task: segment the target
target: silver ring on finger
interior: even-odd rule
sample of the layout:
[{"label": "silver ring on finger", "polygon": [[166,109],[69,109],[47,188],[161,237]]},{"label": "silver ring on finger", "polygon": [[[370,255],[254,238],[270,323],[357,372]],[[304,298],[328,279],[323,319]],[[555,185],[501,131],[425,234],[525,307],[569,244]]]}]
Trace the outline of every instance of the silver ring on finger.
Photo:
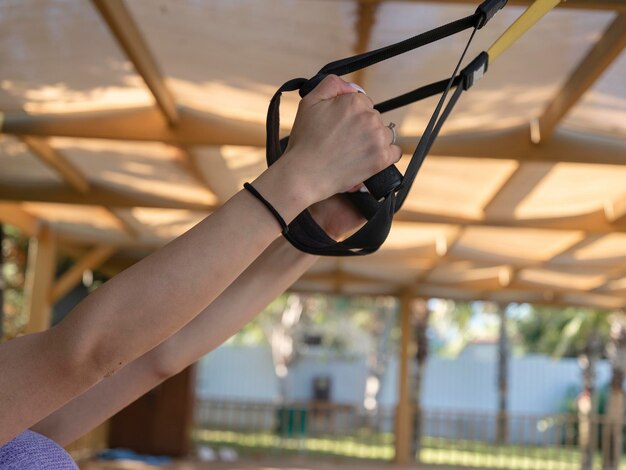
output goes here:
[{"label": "silver ring on finger", "polygon": [[392,140],[390,145],[394,145],[396,142],[397,135],[396,130],[396,124],[392,122],[390,122],[387,126],[390,130],[392,133]]}]

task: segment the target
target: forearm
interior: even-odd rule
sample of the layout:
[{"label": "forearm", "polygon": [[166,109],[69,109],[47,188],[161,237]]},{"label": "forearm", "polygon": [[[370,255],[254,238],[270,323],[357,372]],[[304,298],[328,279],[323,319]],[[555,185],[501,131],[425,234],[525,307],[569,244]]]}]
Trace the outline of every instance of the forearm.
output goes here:
[{"label": "forearm", "polygon": [[219,345],[248,322],[278,295],[288,288],[317,258],[298,251],[282,238],[277,240],[212,303],[184,328],[161,344],[97,385],[36,425],[33,429],[65,445],[71,442],[113,415],[168,377],[183,369]]},{"label": "forearm", "polygon": [[[117,370],[158,345],[189,322],[219,295],[280,233],[280,226],[262,204],[246,192],[240,192],[215,213],[169,244],[109,281],[77,306],[59,325],[39,336],[16,340],[0,346],[0,445],[39,421]],[[279,171],[271,173],[275,178],[257,179],[259,190],[268,196],[289,222],[307,203],[299,200],[297,185],[292,183],[283,194],[279,190],[283,176]],[[294,201],[287,201],[288,193],[296,197]]]},{"label": "forearm", "polygon": [[[95,356],[95,362],[105,375],[109,375],[159,344],[186,324],[216,298],[279,234],[280,228],[276,221],[262,205],[245,190],[236,195],[212,215],[178,238],[109,281],[77,307],[59,327],[72,331],[73,337],[83,345],[87,355]],[[277,205],[289,222],[302,208],[303,203],[283,200]],[[284,195],[270,189],[273,184],[279,186],[280,176],[262,187],[274,203]],[[290,193],[297,196],[297,189]]]}]

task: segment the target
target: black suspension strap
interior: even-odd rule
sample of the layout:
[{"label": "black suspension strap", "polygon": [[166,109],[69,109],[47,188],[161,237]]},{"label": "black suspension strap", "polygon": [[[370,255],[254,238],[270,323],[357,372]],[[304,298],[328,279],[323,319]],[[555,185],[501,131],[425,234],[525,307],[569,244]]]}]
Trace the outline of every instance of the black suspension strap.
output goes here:
[{"label": "black suspension strap", "polygon": [[395,44],[327,64],[311,79],[298,78],[290,80],[281,86],[270,101],[267,118],[267,162],[270,166],[283,154],[288,138],[279,140],[279,116],[280,98],[283,92],[297,91],[303,98],[329,74],[344,75],[471,28],[472,32],[451,77],[419,88],[376,105],[375,109],[383,113],[438,94],[442,95],[413,155],[404,175],[393,165],[370,178],[364,182],[369,192],[346,193],[345,197],[349,199],[367,220],[366,224],[348,238],[339,242],[327,235],[307,210],[298,215],[284,232],[284,236],[297,248],[305,252],[319,255],[342,256],[364,255],[376,251],[387,238],[395,212],[400,209],[423,162],[443,125],[462,93],[470,88],[487,70],[489,58],[485,51],[480,54],[461,71],[460,67],[477,30],[481,28],[505,5],[507,0],[487,0],[480,5],[474,14],[439,27]]}]

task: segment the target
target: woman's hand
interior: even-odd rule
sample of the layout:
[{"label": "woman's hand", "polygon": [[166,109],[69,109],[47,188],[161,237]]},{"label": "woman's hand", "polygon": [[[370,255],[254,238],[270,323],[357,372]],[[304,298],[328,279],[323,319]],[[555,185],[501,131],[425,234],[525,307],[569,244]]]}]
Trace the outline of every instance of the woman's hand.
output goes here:
[{"label": "woman's hand", "polygon": [[359,93],[351,85],[334,75],[329,75],[317,87],[301,100],[287,149],[280,161],[289,166],[291,171],[302,176],[305,191],[311,191],[311,200],[315,202],[326,199],[335,194],[346,191],[399,160],[402,154],[399,146],[391,145],[393,134],[383,123],[380,113],[373,109],[373,103],[365,94]]},{"label": "woman's hand", "polygon": [[336,240],[340,241],[357,228],[367,221],[350,202],[347,198],[339,194],[313,205],[309,209],[313,217],[329,236]]}]

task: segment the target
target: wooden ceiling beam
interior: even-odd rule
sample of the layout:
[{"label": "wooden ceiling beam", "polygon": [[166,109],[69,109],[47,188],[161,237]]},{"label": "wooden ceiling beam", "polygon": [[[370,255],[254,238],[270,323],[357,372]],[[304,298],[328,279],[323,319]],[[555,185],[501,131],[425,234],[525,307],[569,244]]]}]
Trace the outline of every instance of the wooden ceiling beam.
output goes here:
[{"label": "wooden ceiling beam", "polygon": [[606,221],[603,209],[588,214],[558,218],[542,219],[527,219],[489,218],[472,218],[422,212],[414,210],[402,209],[396,216],[395,220],[409,222],[470,226],[508,227],[513,228],[527,228],[553,230],[574,231],[589,233],[626,233],[626,222],[610,223]]},{"label": "wooden ceiling beam", "polygon": [[[84,174],[44,140],[40,138],[36,138],[28,136],[22,136],[21,139],[27,146],[29,150],[45,164],[49,166],[60,175],[60,176],[71,189],[77,193],[77,197],[80,198],[91,191],[91,185]],[[133,237],[138,235],[137,230],[131,226],[118,214],[114,208],[110,207],[103,203],[103,207],[117,223],[124,232]]]},{"label": "wooden ceiling beam", "polygon": [[[559,3],[558,8],[571,8],[578,9],[601,10],[605,10],[626,11],[626,0],[567,0]],[[437,3],[458,4],[468,4],[474,6],[481,2],[475,0],[438,0]],[[509,0],[507,5],[516,6],[528,6],[532,4],[534,0]],[[406,3],[429,3],[433,0],[383,0],[384,1],[400,1]],[[377,2],[381,0],[359,0],[362,2]]]},{"label": "wooden ceiling beam", "polygon": [[433,298],[440,297],[453,300],[462,301],[474,301],[478,300],[514,303],[528,303],[536,305],[547,305],[563,307],[568,307],[575,306],[607,309],[614,308],[622,308],[626,306],[626,300],[613,296],[604,296],[602,303],[590,296],[584,301],[580,297],[575,300],[568,300],[567,294],[558,294],[548,290],[544,293],[537,291],[535,296],[529,296],[527,292],[521,292],[509,289],[500,289],[495,292],[477,292],[473,290],[446,288],[445,295],[442,295],[443,290],[440,286],[424,285],[419,288],[413,290],[413,294],[417,297],[422,297]]},{"label": "wooden ceiling beam", "polygon": [[91,190],[85,194],[79,194],[69,187],[55,183],[49,184],[27,184],[7,182],[0,183],[0,201],[22,201],[104,206],[111,208],[122,208],[143,207],[169,209],[183,209],[210,212],[216,209],[216,205],[209,203],[184,201],[158,195],[134,192],[128,192],[103,185],[95,182],[91,183]]},{"label": "wooden ceiling beam", "polygon": [[[182,147],[235,145],[265,147],[264,124],[240,121],[206,113],[199,113],[183,108],[179,109],[181,123],[176,129],[165,126],[156,110],[152,108],[139,108],[130,110],[99,112],[44,115],[34,116],[22,113],[5,114],[0,132],[15,135],[51,136],[140,141],[156,141]],[[515,160],[523,162],[558,162],[626,165],[626,138],[561,129],[555,131],[553,138],[541,145],[531,143],[529,126],[520,126],[507,129],[442,136],[437,139],[431,152],[432,157],[481,158]],[[398,138],[398,143],[406,154],[413,154],[418,136],[403,136]]]},{"label": "wooden ceiling beam", "polygon": [[[133,64],[135,68],[151,91],[162,114],[170,127],[176,127],[181,121],[174,97],[167,85],[164,77],[141,32],[132,17],[123,0],[92,0],[101,14],[124,52]],[[180,160],[179,161],[191,176],[212,192],[206,180],[199,170],[189,150],[183,147],[178,147]]]},{"label": "wooden ceiling beam", "polygon": [[[90,192],[82,195],[64,185],[54,184],[49,185],[14,183],[7,181],[0,184],[0,201],[14,201],[47,202],[115,207],[144,207],[168,209],[181,209],[206,212],[213,212],[217,206],[210,203],[184,201],[158,195],[134,192],[126,192],[96,183],[92,183]],[[411,209],[403,209],[396,215],[396,220],[415,223],[466,226],[525,228],[571,231],[576,231],[592,234],[626,233],[626,220],[621,219],[612,223],[607,221],[603,210],[581,215],[558,218],[536,219],[516,219],[489,217],[473,218],[423,212]]]},{"label": "wooden ceiling beam", "polygon": [[35,236],[39,233],[40,227],[43,221],[27,211],[18,203],[14,203],[0,202],[0,223],[10,224],[18,228],[21,232],[30,237]]},{"label": "wooden ceiling beam", "polygon": [[26,145],[29,150],[46,165],[53,169],[63,180],[69,186],[75,191],[81,194],[87,193],[90,188],[90,184],[86,176],[77,168],[51,146],[44,139],[27,136],[22,136],[21,139]]},{"label": "wooden ceiling beam", "polygon": [[549,139],[561,120],[613,62],[626,46],[626,12],[617,15],[601,37],[589,51],[569,77],[566,82],[557,94],[546,107],[543,114],[538,118],[541,142]]},{"label": "wooden ceiling beam", "polygon": [[159,111],[152,107],[105,111],[41,115],[31,115],[24,113],[3,114],[0,131],[7,134],[18,135],[50,136],[138,141],[161,142],[176,146],[187,147],[202,145],[238,145],[263,147],[265,143],[265,126],[261,123],[255,123],[226,118],[216,115],[194,111],[187,108],[179,108],[179,126],[172,128],[165,124]]},{"label": "wooden ceiling beam", "polygon": [[[466,158],[482,158],[512,160],[523,162],[585,163],[596,164],[626,165],[626,139],[615,136],[603,135],[566,129],[557,129],[551,140],[537,146],[530,141],[530,125],[524,125],[501,130],[475,132],[442,136],[438,138],[430,152],[431,156]],[[398,143],[402,146],[405,153],[412,154],[418,138],[405,136],[398,139]]]},{"label": "wooden ceiling beam", "polygon": [[[500,288],[496,290],[484,290],[437,283],[424,283],[411,289],[412,295],[417,298],[442,298],[460,301],[476,301],[480,300],[513,303],[528,303],[540,305],[549,305],[566,307],[575,306],[609,309],[626,307],[626,299],[616,296],[598,295],[583,291],[568,291],[542,290],[538,289],[532,290],[520,290],[516,288]],[[402,286],[394,291],[390,291],[387,284],[381,282],[379,288],[374,285],[369,288],[366,295],[393,295],[407,288]],[[313,291],[296,282],[290,291],[301,292],[310,292]],[[329,293],[332,287],[329,283]],[[320,292],[315,287],[314,292]],[[305,282],[307,278],[302,278]]]},{"label": "wooden ceiling beam", "polygon": [[133,19],[123,0],[93,0],[94,5],[100,13],[121,48],[145,82],[153,95],[157,105],[169,126],[175,127],[179,122],[179,117],[174,97],[166,85],[165,80],[139,28]]}]

